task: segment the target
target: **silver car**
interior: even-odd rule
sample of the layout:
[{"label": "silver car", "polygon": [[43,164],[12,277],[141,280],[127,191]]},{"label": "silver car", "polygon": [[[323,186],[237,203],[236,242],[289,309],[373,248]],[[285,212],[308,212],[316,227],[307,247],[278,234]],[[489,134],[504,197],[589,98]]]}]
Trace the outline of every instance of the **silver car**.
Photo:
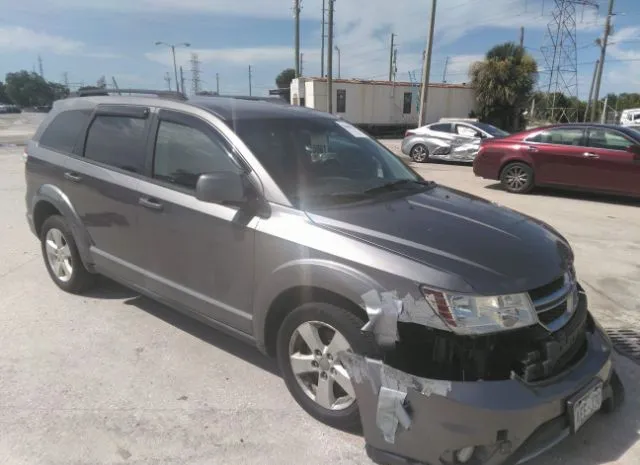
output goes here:
[{"label": "silver car", "polygon": [[402,153],[411,157],[413,161],[421,163],[434,159],[472,163],[478,151],[481,139],[503,137],[510,134],[489,124],[472,121],[456,120],[449,120],[430,124],[416,129],[407,131],[401,147]]}]

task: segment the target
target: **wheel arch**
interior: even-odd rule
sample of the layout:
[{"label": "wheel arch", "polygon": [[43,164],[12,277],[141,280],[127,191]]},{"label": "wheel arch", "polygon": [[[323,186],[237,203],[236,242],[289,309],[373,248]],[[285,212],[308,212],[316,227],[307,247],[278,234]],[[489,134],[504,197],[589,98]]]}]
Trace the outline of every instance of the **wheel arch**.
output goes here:
[{"label": "wheel arch", "polygon": [[31,205],[31,210],[33,213],[33,220],[34,232],[40,237],[42,226],[48,217],[56,214],[63,217],[71,229],[81,259],[84,265],[87,270],[93,270],[92,263],[89,249],[92,242],[90,237],[82,222],[81,218],[73,207],[67,195],[59,187],[49,184],[45,184],[39,188],[32,200]]},{"label": "wheel arch", "polygon": [[286,264],[277,269],[259,288],[254,301],[253,331],[258,348],[267,355],[274,356],[278,330],[287,314],[304,303],[316,301],[333,304],[351,312],[367,321],[368,317],[364,307],[362,295],[373,289],[383,290],[377,282],[358,271],[337,263],[323,260],[305,259]]}]

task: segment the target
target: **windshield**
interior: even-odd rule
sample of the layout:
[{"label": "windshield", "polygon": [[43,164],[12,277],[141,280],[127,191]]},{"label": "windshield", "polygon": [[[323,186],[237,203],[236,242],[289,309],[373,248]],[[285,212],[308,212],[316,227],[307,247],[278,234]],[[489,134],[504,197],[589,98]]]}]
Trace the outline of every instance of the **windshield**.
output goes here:
[{"label": "windshield", "polygon": [[247,120],[236,125],[236,131],[290,200],[297,207],[322,206],[340,204],[370,199],[390,191],[413,189],[425,189],[425,181],[382,145],[347,122],[321,118],[290,118],[282,119]]},{"label": "windshield", "polygon": [[509,135],[509,133],[494,126],[489,124],[483,123],[474,123],[475,126],[484,131],[495,137],[505,137]]}]

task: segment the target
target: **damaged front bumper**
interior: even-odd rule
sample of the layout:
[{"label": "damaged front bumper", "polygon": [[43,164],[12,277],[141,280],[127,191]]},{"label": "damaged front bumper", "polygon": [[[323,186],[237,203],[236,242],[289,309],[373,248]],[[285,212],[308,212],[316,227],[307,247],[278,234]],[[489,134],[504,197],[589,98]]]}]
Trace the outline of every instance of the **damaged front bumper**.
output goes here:
[{"label": "damaged front bumper", "polygon": [[524,463],[552,447],[572,433],[572,419],[568,405],[587,388],[601,385],[603,405],[612,401],[614,394],[611,381],[614,372],[611,356],[611,344],[598,326],[588,333],[586,351],[580,361],[557,376],[536,383],[526,382],[514,374],[511,379],[492,381],[444,381],[414,376],[394,368],[378,360],[369,359],[357,354],[343,352],[341,359],[351,376],[358,402],[368,453],[373,462],[384,464],[416,464],[443,465],[463,463],[455,455],[465,448],[473,451],[464,462],[473,465],[500,465]]}]

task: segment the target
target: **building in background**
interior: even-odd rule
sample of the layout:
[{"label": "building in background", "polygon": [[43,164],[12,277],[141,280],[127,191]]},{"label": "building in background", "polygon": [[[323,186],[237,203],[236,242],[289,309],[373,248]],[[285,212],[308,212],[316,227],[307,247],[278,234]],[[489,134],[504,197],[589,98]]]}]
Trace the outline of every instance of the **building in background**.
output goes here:
[{"label": "building in background", "polygon": [[[408,82],[400,82],[335,79],[333,83],[333,108],[335,114],[374,135],[402,135],[406,129],[415,128],[418,123],[419,85]],[[476,110],[475,92],[471,86],[463,84],[434,84],[429,85],[427,116],[427,123],[434,122],[443,117],[466,118]],[[316,109],[320,111],[327,111],[327,78],[295,78],[291,83],[291,104]]]}]

